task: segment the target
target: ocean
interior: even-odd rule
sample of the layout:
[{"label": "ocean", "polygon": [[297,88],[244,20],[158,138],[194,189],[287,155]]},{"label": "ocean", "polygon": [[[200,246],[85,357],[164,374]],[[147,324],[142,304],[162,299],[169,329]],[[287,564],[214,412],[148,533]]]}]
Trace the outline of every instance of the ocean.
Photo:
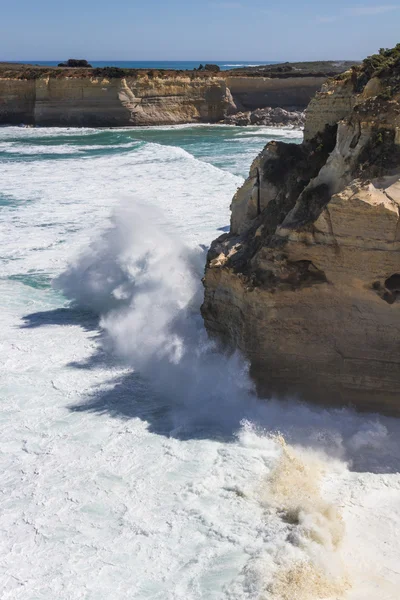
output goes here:
[{"label": "ocean", "polygon": [[[87,61],[94,67],[101,67],[112,66],[121,68],[144,69],[157,69],[180,70],[191,70],[207,63],[216,64],[223,70],[251,66],[278,64],[278,61],[230,61],[207,61],[203,60],[195,61],[92,61]],[[66,59],[61,59],[56,61],[22,60],[18,62],[43,66],[56,66]]]},{"label": "ocean", "polygon": [[257,400],[243,356],[221,356],[207,338],[199,312],[205,255],[210,242],[229,227],[229,203],[258,152],[271,139],[300,143],[300,130],[189,125],[126,129],[0,128],[1,349],[0,372],[0,544],[2,597],[8,600],[127,600],[394,600],[398,599],[400,542],[399,420],[371,414],[358,414],[349,408],[327,409],[291,401]]}]

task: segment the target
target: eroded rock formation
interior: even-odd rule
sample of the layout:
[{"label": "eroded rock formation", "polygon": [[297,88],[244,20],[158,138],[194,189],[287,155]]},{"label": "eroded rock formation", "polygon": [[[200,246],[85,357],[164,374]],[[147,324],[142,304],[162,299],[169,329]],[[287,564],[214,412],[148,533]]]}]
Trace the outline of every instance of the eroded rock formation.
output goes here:
[{"label": "eroded rock formation", "polygon": [[400,413],[400,44],[396,49],[368,59],[360,66],[329,82],[311,103],[307,111],[304,140],[301,145],[270,142],[253,162],[249,177],[233,198],[230,232],[217,239],[210,248],[205,276],[205,297],[202,312],[208,331],[230,347],[240,349],[251,362],[251,371],[261,395],[304,398],[324,403],[354,403],[358,408]]}]

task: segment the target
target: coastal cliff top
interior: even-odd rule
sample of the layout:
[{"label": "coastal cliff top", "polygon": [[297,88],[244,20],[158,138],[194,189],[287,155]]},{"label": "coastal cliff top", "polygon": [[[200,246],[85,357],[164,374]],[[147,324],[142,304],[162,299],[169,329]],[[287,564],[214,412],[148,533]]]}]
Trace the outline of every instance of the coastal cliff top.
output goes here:
[{"label": "coastal cliff top", "polygon": [[384,99],[388,99],[396,94],[400,91],[400,43],[393,48],[389,49],[382,48],[377,54],[369,56],[358,65],[352,67],[352,69],[338,76],[337,79],[347,79],[351,78],[354,88],[354,92],[359,94],[363,92],[369,82],[373,79],[379,81],[380,89],[377,95],[384,96]]},{"label": "coastal cliff top", "polygon": [[275,78],[302,77],[316,76],[321,77],[333,77],[346,71],[354,66],[359,65],[360,61],[339,60],[334,61],[317,61],[295,62],[290,62],[268,65],[262,65],[251,67],[243,67],[235,69],[229,72],[239,75],[254,76],[259,76]]},{"label": "coastal cliff top", "polygon": [[150,78],[168,78],[176,76],[186,76],[207,79],[211,78],[242,77],[252,77],[285,78],[294,77],[298,78],[305,77],[333,77],[347,70],[356,65],[356,61],[317,61],[311,62],[283,63],[271,65],[262,65],[255,67],[236,68],[231,70],[216,72],[204,70],[187,70],[141,69],[110,67],[93,68],[81,67],[76,68],[64,67],[41,66],[32,64],[0,62],[0,78],[17,79],[36,79],[49,77],[60,78],[72,77],[79,78],[98,77],[117,78],[146,76]]}]

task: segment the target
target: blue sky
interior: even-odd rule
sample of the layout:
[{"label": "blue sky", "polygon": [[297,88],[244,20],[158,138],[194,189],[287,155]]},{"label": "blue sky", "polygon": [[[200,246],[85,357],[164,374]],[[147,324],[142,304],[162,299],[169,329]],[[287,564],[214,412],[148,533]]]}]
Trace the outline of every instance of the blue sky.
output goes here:
[{"label": "blue sky", "polygon": [[358,59],[376,51],[381,47],[391,47],[400,41],[400,4],[368,1],[361,3],[338,0],[334,2],[290,0],[275,2],[255,0],[209,1],[169,0],[69,0],[62,2],[51,0],[10,0],[2,5],[0,27],[0,60],[59,60],[71,57],[82,57],[93,60],[248,60],[283,60]]}]

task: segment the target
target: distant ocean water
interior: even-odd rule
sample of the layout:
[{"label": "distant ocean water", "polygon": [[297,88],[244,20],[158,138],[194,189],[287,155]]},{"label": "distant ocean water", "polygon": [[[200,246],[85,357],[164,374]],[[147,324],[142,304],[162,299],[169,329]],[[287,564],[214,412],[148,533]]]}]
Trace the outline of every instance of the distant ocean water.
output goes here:
[{"label": "distant ocean water", "polygon": [[[278,64],[278,61],[234,61],[236,60],[228,61],[156,61],[92,61],[87,61],[94,67],[100,67],[111,66],[123,68],[152,69],[190,70],[197,68],[202,64],[210,63],[219,65],[222,70],[228,70],[232,68],[236,68],[248,66],[256,66],[262,64]],[[56,66],[65,59],[54,61],[21,60],[21,62],[43,66]]]}]

